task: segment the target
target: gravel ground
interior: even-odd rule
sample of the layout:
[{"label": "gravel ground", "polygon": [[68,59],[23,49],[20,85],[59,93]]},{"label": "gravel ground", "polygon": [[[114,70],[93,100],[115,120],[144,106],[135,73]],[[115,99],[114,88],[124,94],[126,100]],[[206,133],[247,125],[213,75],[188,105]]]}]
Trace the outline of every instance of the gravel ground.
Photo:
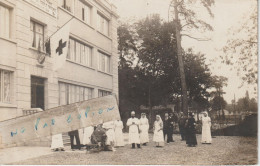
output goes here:
[{"label": "gravel ground", "polygon": [[50,164],[68,165],[72,164],[77,165],[102,164],[144,164],[142,165],[151,164],[158,164],[185,165],[189,164],[190,165],[252,165],[257,163],[257,138],[248,137],[226,136],[218,136],[213,139],[213,144],[209,145],[199,143],[201,139],[201,135],[197,135],[198,145],[197,147],[187,147],[184,141],[180,141],[180,135],[174,135],[175,141],[176,142],[168,144],[162,148],[155,148],[153,142],[149,143],[148,146],[143,146],[142,149],[130,149],[130,145],[126,145],[125,147],[119,148],[114,152],[85,153],[87,151],[72,151],[68,149],[64,152],[56,152],[52,154],[30,159],[14,163],[12,164],[27,164],[25,165],[39,164],[43,165]]}]

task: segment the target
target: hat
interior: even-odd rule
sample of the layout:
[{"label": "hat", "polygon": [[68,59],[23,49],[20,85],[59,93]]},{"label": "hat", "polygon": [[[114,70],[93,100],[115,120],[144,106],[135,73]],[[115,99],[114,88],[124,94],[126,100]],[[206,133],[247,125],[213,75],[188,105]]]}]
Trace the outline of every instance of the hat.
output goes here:
[{"label": "hat", "polygon": [[168,115],[168,113],[165,113],[165,115]]},{"label": "hat", "polygon": [[141,115],[146,115],[146,113],[141,113]]},{"label": "hat", "polygon": [[132,110],[131,115],[135,114],[135,111],[133,111]]}]

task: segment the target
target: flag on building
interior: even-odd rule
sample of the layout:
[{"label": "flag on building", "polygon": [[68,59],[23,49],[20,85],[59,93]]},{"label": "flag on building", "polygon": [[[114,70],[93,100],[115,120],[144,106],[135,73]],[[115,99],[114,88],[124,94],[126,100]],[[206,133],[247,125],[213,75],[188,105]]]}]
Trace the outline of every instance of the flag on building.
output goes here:
[{"label": "flag on building", "polygon": [[51,52],[50,43],[50,39],[48,39],[45,43],[45,49],[47,56],[51,56]]},{"label": "flag on building", "polygon": [[50,41],[51,49],[50,48],[51,55],[54,59],[53,64],[53,70],[56,71],[63,66],[66,61],[66,57],[68,52],[69,36],[70,28],[70,21],[68,22],[50,37]]}]

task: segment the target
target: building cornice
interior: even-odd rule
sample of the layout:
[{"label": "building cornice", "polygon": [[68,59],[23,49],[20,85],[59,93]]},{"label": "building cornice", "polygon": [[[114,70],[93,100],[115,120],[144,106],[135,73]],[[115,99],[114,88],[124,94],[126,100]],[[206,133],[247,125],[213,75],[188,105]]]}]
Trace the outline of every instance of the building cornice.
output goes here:
[{"label": "building cornice", "polygon": [[116,10],[115,12],[116,6],[112,4],[111,4],[105,0],[102,0],[107,2],[107,3],[110,7],[110,8],[104,4],[101,0],[93,0],[108,12],[114,16],[114,17],[119,18],[119,16],[116,12]]}]

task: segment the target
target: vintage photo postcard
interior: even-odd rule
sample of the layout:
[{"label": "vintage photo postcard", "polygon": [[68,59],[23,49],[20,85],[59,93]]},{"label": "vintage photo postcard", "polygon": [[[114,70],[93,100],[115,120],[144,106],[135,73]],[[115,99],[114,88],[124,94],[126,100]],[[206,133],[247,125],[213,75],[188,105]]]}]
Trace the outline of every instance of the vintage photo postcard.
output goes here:
[{"label": "vintage photo postcard", "polygon": [[0,165],[7,165],[258,165],[258,8],[258,0],[0,0]]}]

